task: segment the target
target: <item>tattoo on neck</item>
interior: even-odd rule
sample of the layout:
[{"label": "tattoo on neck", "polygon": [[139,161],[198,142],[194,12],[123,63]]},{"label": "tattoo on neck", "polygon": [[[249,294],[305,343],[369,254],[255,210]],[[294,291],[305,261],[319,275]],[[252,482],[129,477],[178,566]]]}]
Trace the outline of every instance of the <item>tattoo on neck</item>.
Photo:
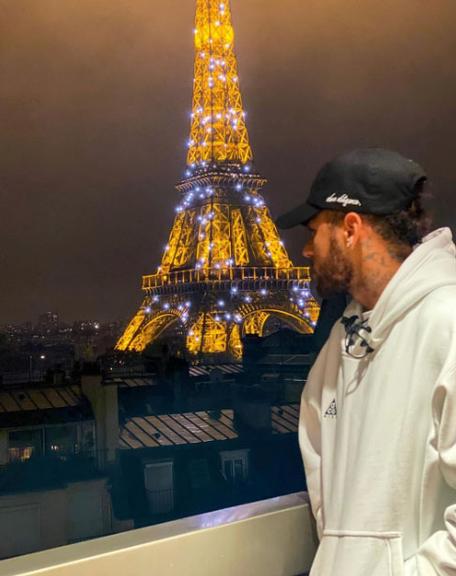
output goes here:
[{"label": "tattoo on neck", "polygon": [[386,266],[387,264],[385,256],[379,252],[375,251],[370,251],[372,252],[367,252],[364,256],[364,261],[367,261],[376,262],[381,266]]}]

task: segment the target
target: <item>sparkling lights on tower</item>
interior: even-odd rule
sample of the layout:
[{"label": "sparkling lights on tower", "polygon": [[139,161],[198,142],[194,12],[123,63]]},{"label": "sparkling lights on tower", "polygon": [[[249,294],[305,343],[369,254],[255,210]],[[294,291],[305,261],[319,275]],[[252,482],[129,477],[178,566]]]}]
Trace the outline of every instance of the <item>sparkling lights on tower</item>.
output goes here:
[{"label": "sparkling lights on tower", "polygon": [[318,316],[318,306],[309,292],[309,269],[294,267],[280,238],[260,191],[266,182],[254,169],[252,152],[247,131],[238,78],[230,4],[228,0],[197,0],[194,35],[195,55],[193,102],[185,178],[176,186],[182,198],[176,208],[175,220],[157,273],[143,277],[144,302],[117,343],[117,349],[140,351],[167,331],[177,329],[185,331],[187,350],[195,360],[225,360],[242,358],[242,334],[262,334],[270,316],[279,317],[300,332],[311,332]]}]

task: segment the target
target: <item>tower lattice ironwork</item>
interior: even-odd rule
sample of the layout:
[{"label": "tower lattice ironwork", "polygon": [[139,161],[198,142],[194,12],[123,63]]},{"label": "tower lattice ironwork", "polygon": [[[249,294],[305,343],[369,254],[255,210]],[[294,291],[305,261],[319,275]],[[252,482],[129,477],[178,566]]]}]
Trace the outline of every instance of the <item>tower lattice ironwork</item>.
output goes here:
[{"label": "tower lattice ironwork", "polygon": [[280,238],[260,191],[266,182],[253,168],[253,159],[241,96],[234,45],[234,34],[229,0],[197,0],[194,35],[195,55],[193,101],[186,176],[177,186],[181,198],[161,263],[155,274],[144,276],[142,287],[145,293],[142,304],[117,343],[117,350],[141,350],[168,331],[173,329],[185,334],[187,350],[194,359],[216,360],[240,359],[242,355],[242,335],[247,334],[262,334],[270,316],[279,317],[300,332],[311,333],[318,315],[318,306],[309,291],[309,268],[294,267]]}]

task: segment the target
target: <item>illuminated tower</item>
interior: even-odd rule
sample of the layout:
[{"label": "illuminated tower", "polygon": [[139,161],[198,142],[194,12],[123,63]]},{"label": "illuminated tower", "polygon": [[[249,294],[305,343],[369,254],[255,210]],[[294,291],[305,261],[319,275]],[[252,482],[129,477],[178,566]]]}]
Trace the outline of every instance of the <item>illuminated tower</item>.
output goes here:
[{"label": "illuminated tower", "polygon": [[176,210],[175,220],[157,273],[143,277],[144,301],[117,344],[117,350],[141,350],[171,329],[185,334],[187,351],[196,360],[217,360],[240,359],[242,355],[241,337],[245,334],[262,334],[270,316],[277,316],[300,332],[311,333],[318,315],[318,306],[309,293],[309,269],[294,267],[288,256],[260,191],[267,181],[255,172],[239,85],[229,0],[197,0],[194,35],[195,55],[192,117],[185,178],[176,186],[181,198]]}]

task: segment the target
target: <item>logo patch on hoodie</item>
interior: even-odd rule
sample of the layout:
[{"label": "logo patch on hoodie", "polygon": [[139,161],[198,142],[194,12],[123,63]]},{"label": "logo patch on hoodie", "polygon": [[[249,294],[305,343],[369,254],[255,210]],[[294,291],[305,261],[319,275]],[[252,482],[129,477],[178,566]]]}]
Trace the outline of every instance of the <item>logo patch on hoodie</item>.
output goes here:
[{"label": "logo patch on hoodie", "polygon": [[335,398],[334,398],[329,406],[326,411],[324,415],[324,417],[328,417],[335,418],[337,415],[337,409],[336,402]]}]

